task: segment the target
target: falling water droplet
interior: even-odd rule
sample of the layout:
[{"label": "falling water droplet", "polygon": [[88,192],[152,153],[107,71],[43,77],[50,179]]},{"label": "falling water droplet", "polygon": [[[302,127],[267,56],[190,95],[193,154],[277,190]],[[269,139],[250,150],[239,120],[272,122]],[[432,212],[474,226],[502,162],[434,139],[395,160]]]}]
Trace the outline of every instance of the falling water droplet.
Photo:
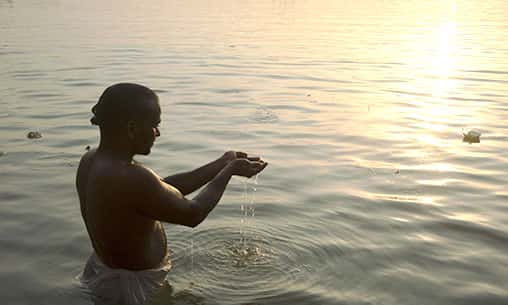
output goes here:
[{"label": "falling water droplet", "polygon": [[194,245],[192,237],[191,240],[191,247],[190,251],[191,261],[191,272],[195,271],[194,270]]}]

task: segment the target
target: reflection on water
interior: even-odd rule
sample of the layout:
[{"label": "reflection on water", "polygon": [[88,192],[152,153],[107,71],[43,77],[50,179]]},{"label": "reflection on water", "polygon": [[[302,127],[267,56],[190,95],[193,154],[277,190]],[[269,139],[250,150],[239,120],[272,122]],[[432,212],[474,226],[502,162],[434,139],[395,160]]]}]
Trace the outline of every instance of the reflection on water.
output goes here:
[{"label": "reflection on water", "polygon": [[[508,95],[506,4],[503,0],[359,1],[166,1],[112,0],[106,5],[97,1],[0,1],[0,110],[2,143],[0,147],[0,219],[0,294],[5,304],[91,304],[75,287],[71,279],[80,272],[91,250],[77,207],[74,178],[77,163],[86,146],[97,146],[97,130],[89,125],[90,109],[106,86],[123,81],[143,83],[157,90],[163,108],[161,133],[150,157],[140,159],[162,175],[191,169],[221,155],[225,150],[239,149],[262,156],[271,163],[256,185],[234,180],[219,205],[204,223],[194,230],[166,225],[174,267],[158,304],[434,304],[507,304],[508,294],[503,284],[508,281],[506,192]],[[481,132],[481,141],[462,141],[472,129]],[[37,131],[44,136],[34,141],[26,138],[29,131]]]}]

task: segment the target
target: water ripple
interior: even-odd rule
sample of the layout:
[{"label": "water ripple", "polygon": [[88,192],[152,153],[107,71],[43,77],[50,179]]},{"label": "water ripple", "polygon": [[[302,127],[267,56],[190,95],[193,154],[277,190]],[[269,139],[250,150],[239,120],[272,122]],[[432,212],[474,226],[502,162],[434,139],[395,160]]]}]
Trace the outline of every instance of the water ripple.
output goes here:
[{"label": "water ripple", "polygon": [[249,226],[242,229],[230,227],[216,227],[194,233],[189,240],[176,239],[170,247],[174,253],[173,258],[175,269],[174,281],[181,282],[193,282],[195,278],[200,278],[199,282],[194,283],[194,287],[210,299],[220,296],[221,304],[235,304],[252,300],[259,296],[275,296],[296,284],[311,287],[318,281],[316,265],[307,259],[324,261],[337,251],[336,245],[329,247],[323,247],[310,237],[302,237],[296,240],[291,231],[283,231],[274,227],[270,228],[262,228]]}]

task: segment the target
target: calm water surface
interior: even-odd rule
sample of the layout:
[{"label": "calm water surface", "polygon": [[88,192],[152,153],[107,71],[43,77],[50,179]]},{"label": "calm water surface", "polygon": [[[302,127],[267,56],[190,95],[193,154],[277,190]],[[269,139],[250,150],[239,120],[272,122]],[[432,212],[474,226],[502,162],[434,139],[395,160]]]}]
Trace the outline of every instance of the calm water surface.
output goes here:
[{"label": "calm water surface", "polygon": [[[166,224],[174,268],[168,277],[173,289],[164,288],[156,304],[508,304],[508,190],[507,120],[508,116],[508,18],[505,0],[366,1],[275,1],[150,1],[0,0],[0,304],[93,304],[74,279],[92,250],[79,214],[74,184],[76,166],[87,145],[97,146],[97,129],[89,124],[90,109],[106,86],[121,81],[140,82],[157,90],[163,109],[162,135],[148,158],[139,158],[162,175],[188,170],[220,156],[227,149],[240,149],[264,156],[271,164],[256,180],[233,180],[220,204],[203,224],[194,230]],[[474,128],[482,132],[480,144],[462,142],[462,134]],[[42,132],[41,139],[26,139],[29,130]]]}]

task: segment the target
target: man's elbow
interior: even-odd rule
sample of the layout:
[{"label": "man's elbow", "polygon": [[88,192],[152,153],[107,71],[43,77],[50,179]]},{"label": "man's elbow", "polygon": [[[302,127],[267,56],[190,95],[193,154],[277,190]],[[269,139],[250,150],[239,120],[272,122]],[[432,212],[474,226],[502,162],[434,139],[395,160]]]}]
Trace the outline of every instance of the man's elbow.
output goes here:
[{"label": "man's elbow", "polygon": [[196,220],[198,221],[193,221],[188,223],[186,226],[192,228],[194,228],[198,226],[202,221]]},{"label": "man's elbow", "polygon": [[186,219],[186,221],[182,224],[185,226],[193,228],[197,227],[202,221],[200,218],[194,216]]},{"label": "man's elbow", "polygon": [[189,227],[193,228],[197,227],[200,223],[202,223],[207,216],[208,215],[197,203],[193,203],[194,207],[192,208],[190,218],[189,216],[185,225]]}]

